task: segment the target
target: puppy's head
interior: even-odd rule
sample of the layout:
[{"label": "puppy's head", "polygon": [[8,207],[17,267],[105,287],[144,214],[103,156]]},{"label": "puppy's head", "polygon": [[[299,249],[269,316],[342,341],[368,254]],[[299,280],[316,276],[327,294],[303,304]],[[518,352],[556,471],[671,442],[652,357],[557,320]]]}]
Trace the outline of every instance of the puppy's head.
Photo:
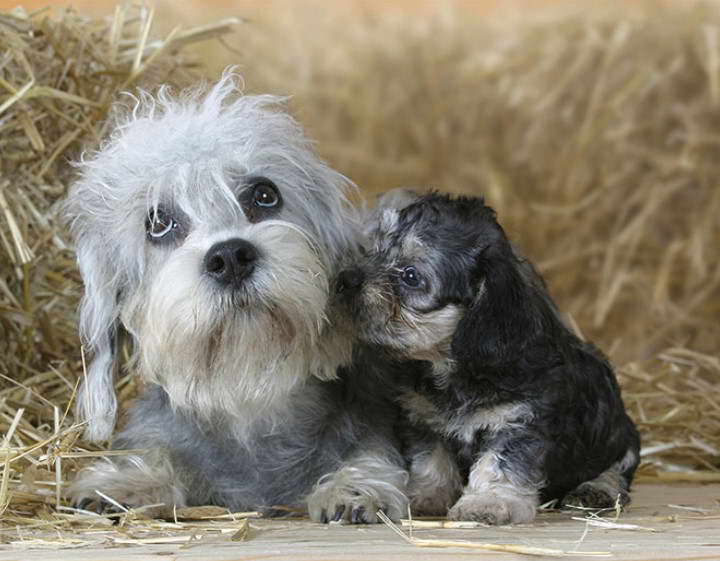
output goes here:
[{"label": "puppy's head", "polygon": [[541,307],[536,302],[543,292],[543,283],[530,264],[518,258],[490,207],[486,206],[482,199],[430,194],[407,201],[405,206],[393,205],[375,212],[373,225],[369,230],[370,250],[356,267],[343,271],[338,277],[337,288],[357,325],[361,340],[390,348],[404,358],[433,360],[446,357],[463,360],[494,362],[506,360],[543,329]]},{"label": "puppy's head", "polygon": [[[155,97],[143,95],[102,149],[80,163],[81,177],[72,189],[67,206],[77,244],[78,259],[86,290],[81,309],[81,332],[95,356],[79,401],[80,415],[90,421],[88,435],[95,440],[109,436],[114,421],[115,399],[112,387],[112,371],[115,360],[114,335],[121,329],[132,336],[140,371],[146,379],[164,386],[174,404],[210,414],[218,410],[233,412],[253,404],[261,408],[297,384],[303,371],[327,379],[344,357],[330,357],[320,343],[326,331],[330,281],[341,258],[354,252],[356,218],[346,198],[347,180],[320,162],[296,122],[278,108],[279,100],[270,96],[239,96],[234,77],[228,74],[207,92],[194,91],[173,99],[164,89]],[[332,345],[343,355],[342,345]]]}]

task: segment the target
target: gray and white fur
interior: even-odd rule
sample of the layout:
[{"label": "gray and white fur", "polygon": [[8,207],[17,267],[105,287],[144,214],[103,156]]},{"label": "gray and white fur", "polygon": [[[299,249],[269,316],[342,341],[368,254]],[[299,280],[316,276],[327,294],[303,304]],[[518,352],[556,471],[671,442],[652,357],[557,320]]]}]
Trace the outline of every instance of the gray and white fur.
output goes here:
[{"label": "gray and white fur", "polygon": [[78,397],[77,416],[87,423],[87,439],[101,442],[113,434],[118,410],[114,387],[119,335],[130,341],[133,368],[146,385],[112,444],[115,448],[148,450],[141,454],[104,460],[82,471],[70,491],[76,504],[106,507],[96,490],[129,507],[162,503],[165,510],[186,505],[215,504],[234,509],[261,509],[276,513],[272,506],[307,507],[313,519],[373,522],[380,507],[395,519],[405,513],[406,474],[392,434],[394,412],[374,374],[382,366],[360,347],[353,350],[353,334],[334,311],[330,282],[344,261],[356,255],[360,224],[346,196],[350,183],[317,157],[298,124],[283,110],[277,97],[240,95],[236,77],[228,73],[213,87],[188,91],[175,97],[164,87],[154,96],[143,92],[119,119],[112,135],[98,151],[79,161],[80,176],[66,201],[85,290],[80,313],[81,335],[93,358]]}]

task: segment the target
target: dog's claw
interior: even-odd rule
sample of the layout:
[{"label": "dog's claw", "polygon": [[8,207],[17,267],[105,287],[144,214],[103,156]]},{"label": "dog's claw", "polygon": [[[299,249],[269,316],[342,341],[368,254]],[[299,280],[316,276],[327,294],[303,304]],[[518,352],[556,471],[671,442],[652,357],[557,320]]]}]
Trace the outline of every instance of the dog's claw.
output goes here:
[{"label": "dog's claw", "polygon": [[364,523],[364,515],[365,511],[364,507],[360,506],[360,507],[353,509],[351,513],[351,524],[359,524]]},{"label": "dog's claw", "polygon": [[85,498],[78,502],[75,506],[76,508],[87,511],[92,512],[99,515],[106,514],[111,511],[110,508],[112,505],[104,501],[100,501],[90,498]]},{"label": "dog's claw", "polygon": [[345,505],[339,505],[336,509],[335,513],[332,519],[333,522],[337,522],[341,520],[345,511]]},{"label": "dog's claw", "polygon": [[[84,498],[73,504],[78,509],[93,512],[99,515],[108,515],[107,517],[115,526],[119,523],[121,516],[126,513],[113,504],[102,500],[98,500],[90,498]],[[122,505],[124,506],[129,509],[128,505]]]},{"label": "dog's claw", "polygon": [[77,509],[86,510],[87,510],[86,507],[90,505],[90,500],[86,498],[72,504],[73,507]]}]

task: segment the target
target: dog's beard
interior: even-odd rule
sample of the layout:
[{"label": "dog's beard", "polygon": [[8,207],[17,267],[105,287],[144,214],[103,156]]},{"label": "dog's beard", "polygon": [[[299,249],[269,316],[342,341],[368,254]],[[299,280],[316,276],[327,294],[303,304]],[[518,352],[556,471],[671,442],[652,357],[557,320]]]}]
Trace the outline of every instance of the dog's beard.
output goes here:
[{"label": "dog's beard", "polygon": [[239,289],[231,291],[222,290],[201,274],[207,244],[188,243],[174,252],[154,277],[146,297],[137,299],[139,358],[143,375],[150,381],[164,386],[174,406],[190,409],[209,418],[220,412],[244,419],[263,416],[278,408],[293,389],[313,375],[321,379],[329,379],[335,376],[337,366],[349,357],[350,345],[329,344],[326,312],[329,287],[329,275],[318,252],[306,234],[290,224],[273,221],[250,226],[241,236],[258,247],[262,255],[255,270]]}]

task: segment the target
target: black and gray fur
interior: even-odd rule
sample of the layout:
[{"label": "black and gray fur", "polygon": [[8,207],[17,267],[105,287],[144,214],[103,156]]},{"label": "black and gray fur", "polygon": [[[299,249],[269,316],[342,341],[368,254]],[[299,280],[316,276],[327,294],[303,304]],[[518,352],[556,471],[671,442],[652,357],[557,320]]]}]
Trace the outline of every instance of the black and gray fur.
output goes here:
[{"label": "black and gray fur", "polygon": [[531,522],[539,504],[556,498],[564,503],[599,508],[628,503],[630,486],[639,458],[639,434],[626,413],[614,373],[606,358],[593,344],[580,340],[562,321],[541,279],[530,263],[517,255],[490,208],[481,199],[431,194],[417,198],[406,191],[385,196],[368,229],[372,247],[358,266],[340,273],[338,287],[364,341],[382,347],[397,357],[417,361],[413,374],[398,378],[399,398],[405,413],[405,450],[410,466],[409,498],[417,514],[447,514],[454,519],[472,519],[494,524]]},{"label": "black and gray fur", "polygon": [[346,197],[349,182],[318,159],[297,123],[285,113],[272,96],[241,96],[235,77],[228,73],[216,86],[173,97],[163,88],[155,97],[145,94],[119,121],[113,134],[100,150],[84,159],[67,203],[85,287],[81,311],[81,332],[93,358],[78,398],[77,416],[87,423],[86,437],[99,442],[113,434],[117,407],[113,384],[119,351],[116,340],[121,333],[130,341],[133,367],[147,388],[131,409],[112,446],[146,452],[103,460],[82,471],[70,491],[77,504],[103,506],[101,496],[132,507],[161,503],[165,512],[184,505],[217,504],[236,510],[307,506],[314,521],[373,522],[380,507],[395,519],[404,514],[406,473],[393,434],[394,411],[375,375],[377,362],[360,348],[353,351],[353,333],[335,311],[330,286],[343,261],[357,254],[360,223]]}]

